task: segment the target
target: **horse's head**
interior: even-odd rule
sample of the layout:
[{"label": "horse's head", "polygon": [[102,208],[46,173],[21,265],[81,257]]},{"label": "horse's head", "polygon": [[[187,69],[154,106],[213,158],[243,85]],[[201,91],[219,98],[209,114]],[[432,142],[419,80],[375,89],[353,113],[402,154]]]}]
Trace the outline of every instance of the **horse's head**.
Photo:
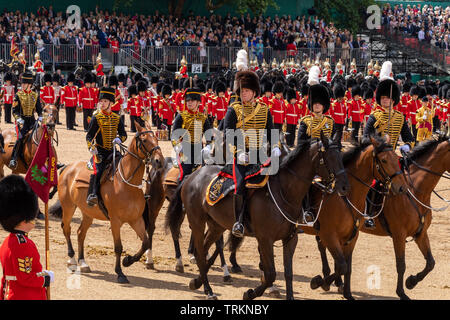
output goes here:
[{"label": "horse's head", "polygon": [[372,145],[373,165],[372,170],[375,179],[379,181],[389,189],[396,195],[405,193],[407,189],[407,182],[399,165],[398,157],[390,143],[390,139],[388,135],[387,140],[381,138],[379,139],[372,137],[370,137]]},{"label": "horse's head", "polygon": [[[318,158],[314,161],[318,161],[316,172],[325,182],[328,189],[336,189],[339,195],[343,196],[347,195],[350,190],[348,179],[342,160],[342,156],[338,142],[338,137],[335,135],[332,141],[324,135],[323,131],[321,131],[321,137],[318,150]],[[334,185],[334,188],[330,187]]]},{"label": "horse's head", "polygon": [[158,144],[158,140],[156,136],[153,131],[149,128],[145,127],[141,127],[136,121],[135,123],[137,131],[135,138],[135,151],[138,156],[147,163],[150,162],[153,168],[158,170],[162,168],[165,162],[162,153],[161,149]]},{"label": "horse's head", "polygon": [[43,109],[43,122],[47,127],[50,135],[52,135],[55,129],[56,121],[58,110],[55,105],[47,104]]}]

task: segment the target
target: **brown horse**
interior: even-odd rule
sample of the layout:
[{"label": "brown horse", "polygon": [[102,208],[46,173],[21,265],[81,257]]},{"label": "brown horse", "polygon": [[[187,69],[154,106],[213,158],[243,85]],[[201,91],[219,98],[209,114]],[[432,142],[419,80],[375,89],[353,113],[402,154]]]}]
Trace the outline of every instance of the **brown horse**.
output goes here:
[{"label": "brown horse", "polygon": [[[348,191],[348,184],[339,149],[336,143],[328,140],[321,134],[321,141],[312,144],[308,141],[302,141],[290,155],[284,159],[277,173],[269,178],[268,184],[263,188],[255,190],[248,198],[247,213],[244,222],[246,226],[246,235],[256,237],[260,254],[264,276],[263,283],[254,290],[250,289],[244,295],[244,299],[253,299],[262,295],[267,287],[270,287],[275,279],[275,269],[273,247],[274,241],[283,240],[284,261],[286,282],[292,284],[292,259],[297,242],[296,222],[299,218],[302,199],[309,188],[315,175],[321,175],[330,187],[334,182],[339,193],[345,195]],[[204,291],[208,298],[212,299],[216,298],[208,282],[207,273],[212,263],[211,259],[206,261],[206,253],[210,247],[223,233],[227,229],[231,230],[235,220],[232,200],[229,195],[212,207],[205,201],[207,184],[221,171],[221,166],[205,166],[188,176],[178,189],[175,197],[170,204],[166,217],[166,226],[170,227],[172,234],[178,235],[183,217],[182,203],[184,204],[189,223],[193,234],[196,258],[200,273],[199,277],[190,281],[190,288],[194,290],[204,286]],[[284,194],[284,198],[296,209],[291,211],[288,216],[284,216],[277,210],[277,203],[273,202],[268,195],[269,189],[269,184],[279,193]],[[287,299],[293,299],[293,291],[291,286],[287,291]],[[204,233],[206,223],[208,227],[206,238]]]},{"label": "brown horse", "polygon": [[[161,167],[164,162],[164,158],[158,145],[158,140],[152,131],[135,124],[138,131],[131,141],[125,154],[118,163],[116,171],[102,185],[100,191],[103,202],[107,210],[114,242],[114,250],[116,258],[115,271],[118,276],[118,283],[129,283],[122,271],[120,261],[122,246],[120,235],[120,229],[123,223],[128,223],[138,235],[142,242],[141,248],[135,256],[126,256],[123,260],[123,265],[127,267],[139,260],[149,246],[149,241],[146,231],[143,214],[145,205],[144,193],[142,191],[142,182],[146,166],[150,163],[156,169]],[[70,223],[76,208],[80,208],[82,215],[82,220],[78,232],[78,243],[79,253],[78,262],[82,272],[90,272],[90,268],[84,260],[84,242],[87,231],[94,219],[109,220],[98,206],[89,207],[86,202],[90,172],[86,166],[86,161],[78,161],[67,166],[60,175],[58,185],[59,202],[51,207],[50,213],[57,215],[62,209],[62,228],[68,245],[69,267],[73,268],[77,266],[70,237],[71,230]]]},{"label": "brown horse", "polygon": [[[35,127],[26,135],[23,142],[21,155],[19,152],[17,169],[12,170],[12,174],[26,174],[27,170],[33,159],[41,139],[43,130],[41,125],[36,121]],[[0,178],[4,178],[4,166],[8,166],[10,161],[15,141],[17,140],[17,135],[15,129],[10,129],[0,132],[4,140],[4,149],[5,153],[0,153]],[[55,128],[57,109],[54,105],[46,105],[43,109],[43,122],[47,127],[49,135],[53,138],[56,132]],[[55,157],[57,157],[56,151],[53,146]]]},{"label": "brown horse", "polygon": [[[409,276],[406,280],[406,287],[411,290],[433,270],[435,263],[431,250],[429,239],[427,232],[432,220],[432,208],[430,204],[431,194],[442,176],[450,180],[450,176],[443,174],[450,169],[450,141],[448,136],[442,135],[435,139],[424,142],[415,147],[407,156],[408,165],[407,174],[407,179],[409,183],[407,193],[402,195],[394,195],[390,193],[386,198],[383,211],[376,219],[376,228],[372,230],[363,227],[360,231],[379,236],[390,236],[393,242],[396,259],[396,265],[398,277],[396,293],[403,301],[410,298],[404,293],[403,281],[406,268],[405,257],[405,248],[408,238],[413,238],[426,261],[424,270],[415,275]],[[323,269],[329,269],[327,259],[322,259]],[[342,282],[340,277],[336,281],[336,286],[341,286]],[[325,249],[318,247],[322,250],[321,256],[325,256]],[[345,279],[344,286],[350,281],[350,279]],[[435,209],[440,211],[445,208]]]}]

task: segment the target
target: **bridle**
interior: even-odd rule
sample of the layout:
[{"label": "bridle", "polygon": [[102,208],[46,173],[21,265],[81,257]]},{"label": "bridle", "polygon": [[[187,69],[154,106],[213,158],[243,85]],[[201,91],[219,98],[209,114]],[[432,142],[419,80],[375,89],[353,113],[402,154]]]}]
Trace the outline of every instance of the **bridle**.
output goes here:
[{"label": "bridle", "polygon": [[136,148],[136,149],[141,151],[144,155],[144,159],[143,159],[138,156],[137,157],[143,161],[144,161],[146,165],[153,159],[153,155],[156,150],[160,150],[161,149],[159,145],[157,145],[151,149],[149,151],[143,142],[141,138],[141,134],[142,135],[150,133],[154,134],[152,130],[147,130],[149,131],[145,131],[137,132],[135,136]]}]

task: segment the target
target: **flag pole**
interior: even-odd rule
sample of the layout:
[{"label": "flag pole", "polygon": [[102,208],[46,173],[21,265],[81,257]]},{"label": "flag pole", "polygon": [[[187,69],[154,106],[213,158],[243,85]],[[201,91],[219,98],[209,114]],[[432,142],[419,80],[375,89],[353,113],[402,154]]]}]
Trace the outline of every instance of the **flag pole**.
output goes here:
[{"label": "flag pole", "polygon": [[[50,255],[49,236],[49,228],[48,209],[48,202],[46,202],[45,205],[45,254],[46,266],[46,270],[49,270],[50,266]],[[47,300],[50,300],[50,283],[49,286],[46,288],[47,292]]]}]

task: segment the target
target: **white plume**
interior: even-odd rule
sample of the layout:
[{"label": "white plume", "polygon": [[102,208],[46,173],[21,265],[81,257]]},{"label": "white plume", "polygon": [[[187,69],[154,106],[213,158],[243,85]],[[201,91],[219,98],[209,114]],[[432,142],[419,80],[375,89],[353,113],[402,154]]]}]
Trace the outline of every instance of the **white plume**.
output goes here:
[{"label": "white plume", "polygon": [[248,70],[248,60],[247,51],[243,49],[242,49],[238,51],[236,61],[236,65],[237,71],[244,71]]},{"label": "white plume", "polygon": [[308,85],[312,86],[313,85],[319,84],[319,78],[320,70],[318,66],[312,66],[309,72],[308,79]]},{"label": "white plume", "polygon": [[385,61],[382,66],[380,73],[380,77],[379,80],[381,81],[389,79],[390,80],[395,80],[393,79],[392,68],[392,62],[390,61]]}]

